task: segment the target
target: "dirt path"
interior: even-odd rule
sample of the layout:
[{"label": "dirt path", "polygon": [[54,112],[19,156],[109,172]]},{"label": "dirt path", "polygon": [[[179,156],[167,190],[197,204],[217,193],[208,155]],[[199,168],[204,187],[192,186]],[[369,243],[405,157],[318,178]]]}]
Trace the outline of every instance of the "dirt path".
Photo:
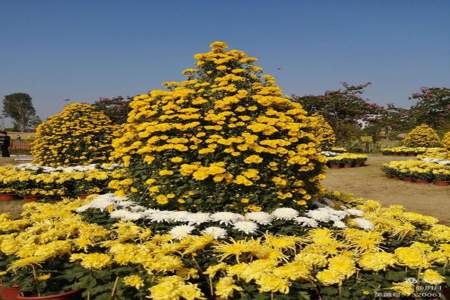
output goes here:
[{"label": "dirt path", "polygon": [[376,155],[369,155],[368,166],[357,168],[331,169],[327,171],[327,177],[324,181],[324,185],[329,189],[339,191],[351,193],[357,196],[376,200],[386,205],[396,204],[400,204],[409,210],[431,215],[436,217],[445,223],[450,223],[450,186],[444,187],[436,186],[432,184],[418,184],[406,182],[396,179],[390,179],[385,176],[381,169],[382,164],[391,160],[412,159],[408,157],[388,156]]}]

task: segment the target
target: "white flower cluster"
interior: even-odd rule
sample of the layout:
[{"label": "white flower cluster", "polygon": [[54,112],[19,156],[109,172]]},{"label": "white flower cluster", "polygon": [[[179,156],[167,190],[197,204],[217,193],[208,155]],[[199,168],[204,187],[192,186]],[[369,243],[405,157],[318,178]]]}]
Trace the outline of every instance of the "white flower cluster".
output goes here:
[{"label": "white flower cluster", "polygon": [[82,165],[67,167],[51,167],[38,165],[31,163],[20,164],[15,166],[15,169],[20,170],[34,171],[38,171],[43,173],[64,172],[62,173],[77,172],[84,172],[93,170],[98,169],[109,170],[113,170],[119,166],[115,164],[103,165],[92,164],[88,165]]},{"label": "white flower cluster", "polygon": [[302,217],[297,210],[290,208],[281,208],[275,209],[272,213],[262,212],[251,212],[244,215],[231,212],[217,212],[213,213],[203,212],[173,211],[153,209],[149,209],[131,202],[125,197],[119,197],[112,194],[104,194],[95,197],[91,202],[83,206],[79,207],[76,211],[81,213],[91,208],[110,211],[110,218],[126,221],[146,220],[155,223],[186,223],[174,227],[168,232],[176,238],[181,238],[188,235],[200,225],[205,224],[212,226],[206,228],[201,232],[210,234],[218,239],[223,238],[227,235],[227,231],[222,226],[250,235],[258,231],[259,226],[269,225],[275,220],[280,220],[290,222],[296,225],[304,227],[319,227],[321,222],[323,226],[331,223],[334,228],[347,228],[345,221],[365,230],[373,230],[373,225],[370,221],[363,218],[364,212],[360,210],[354,209],[337,210],[327,206],[325,206],[305,212]]},{"label": "white flower cluster", "polygon": [[420,159],[425,162],[434,163],[442,165],[450,165],[450,160],[449,160],[434,158],[425,157],[425,158]]},{"label": "white flower cluster", "polygon": [[339,155],[339,153],[331,151],[321,151],[321,154],[327,157],[334,157],[338,155]]}]

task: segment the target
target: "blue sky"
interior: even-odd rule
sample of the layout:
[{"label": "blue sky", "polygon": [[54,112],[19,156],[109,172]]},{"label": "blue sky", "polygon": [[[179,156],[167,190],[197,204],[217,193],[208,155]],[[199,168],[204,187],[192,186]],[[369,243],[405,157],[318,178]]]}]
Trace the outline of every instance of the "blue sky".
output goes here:
[{"label": "blue sky", "polygon": [[161,82],[181,79],[180,71],[193,64],[192,54],[207,51],[209,43],[215,40],[224,40],[233,48],[241,49],[260,59],[258,63],[267,72],[275,75],[286,94],[316,94],[339,87],[341,82],[360,83],[368,81],[373,83],[367,90],[366,96],[378,104],[395,103],[402,106],[410,106],[408,96],[423,86],[450,86],[450,0],[388,0],[366,1],[357,0],[323,1],[319,0],[249,1],[240,0],[210,1],[153,1],[79,0],[75,1],[47,0],[0,0],[0,97],[13,92],[26,92],[31,95],[38,112],[43,118],[60,110],[66,98],[84,102],[92,102],[99,97],[130,96],[160,87]]}]

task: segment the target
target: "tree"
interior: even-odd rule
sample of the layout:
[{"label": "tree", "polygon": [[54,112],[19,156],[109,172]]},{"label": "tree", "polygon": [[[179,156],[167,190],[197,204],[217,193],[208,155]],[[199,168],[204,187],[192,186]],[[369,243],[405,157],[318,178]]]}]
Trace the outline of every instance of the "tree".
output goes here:
[{"label": "tree", "polygon": [[343,89],[328,91],[323,95],[316,96],[312,95],[308,95],[300,97],[294,95],[293,99],[302,104],[303,108],[311,114],[318,113],[325,117],[335,131],[336,135],[337,141],[341,143],[346,142],[360,130],[360,126],[361,121],[370,121],[370,115],[376,112],[377,106],[368,102],[367,100],[362,98],[363,91],[370,83],[354,85],[343,83]]},{"label": "tree", "polygon": [[40,117],[36,115],[35,115],[31,117],[27,126],[28,129],[34,130],[38,125],[42,123],[42,121]]},{"label": "tree", "polygon": [[374,115],[375,117],[371,118],[369,123],[367,127],[363,131],[367,134],[372,136],[374,140],[378,140],[381,138],[394,139],[400,132],[404,132],[410,129],[413,125],[410,115],[409,110],[403,108],[397,107],[393,104],[389,104],[385,107],[377,107]]},{"label": "tree", "polygon": [[421,91],[412,95],[410,99],[417,102],[411,108],[411,116],[415,121],[416,124],[425,123],[438,130],[444,132],[450,128],[450,88],[441,87],[443,88],[433,87],[434,88],[423,87]]},{"label": "tree", "polygon": [[27,128],[31,119],[36,116],[36,112],[32,102],[31,96],[25,93],[13,93],[4,97],[3,102],[3,111],[5,115],[13,119],[17,128],[21,131],[25,131]]},{"label": "tree", "polygon": [[102,112],[109,117],[114,124],[122,124],[126,122],[127,116],[131,109],[129,105],[132,99],[129,96],[126,100],[122,97],[116,97],[112,98],[101,98],[94,103],[95,109]]}]

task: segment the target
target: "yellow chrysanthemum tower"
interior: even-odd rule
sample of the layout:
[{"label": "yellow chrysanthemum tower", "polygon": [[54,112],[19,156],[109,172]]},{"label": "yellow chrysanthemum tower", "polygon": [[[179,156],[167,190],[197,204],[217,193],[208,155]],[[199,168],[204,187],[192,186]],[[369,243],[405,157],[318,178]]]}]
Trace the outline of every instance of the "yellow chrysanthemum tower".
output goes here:
[{"label": "yellow chrysanthemum tower", "polygon": [[309,117],[299,104],[284,96],[272,77],[262,74],[262,69],[252,64],[256,59],[239,50],[226,50],[227,46],[224,42],[213,42],[210,52],[195,55],[197,68],[186,69],[183,73],[188,79],[184,81],[164,83],[168,90],[154,90],[147,94],[136,96],[131,104],[132,110],[124,127],[124,135],[113,142],[114,149],[113,158],[120,161],[127,169],[126,179],[112,182],[111,187],[129,195],[134,200],[145,206],[169,209],[185,209],[195,211],[256,211],[280,206],[301,207],[319,190],[319,181],[322,177],[323,158],[320,154],[318,141],[314,134],[317,124],[317,119]]},{"label": "yellow chrysanthemum tower", "polygon": [[34,162],[41,165],[54,167],[61,166],[71,166],[107,162],[112,148],[111,143],[113,132],[113,126],[111,120],[104,114],[95,110],[93,106],[89,104],[73,103],[65,106],[63,111],[50,117],[44,122],[39,125],[36,130],[36,136],[32,146],[32,153]]},{"label": "yellow chrysanthemum tower", "polygon": [[411,147],[435,147],[440,145],[439,137],[435,130],[429,126],[425,124],[421,124],[410,131],[405,137],[403,141],[404,146]]},{"label": "yellow chrysanthemum tower", "polygon": [[329,150],[335,145],[336,141],[336,139],[333,128],[330,125],[321,114],[315,114],[311,117],[313,117],[317,119],[317,126],[316,135],[318,138],[320,142],[321,150],[325,150],[323,151]]}]

